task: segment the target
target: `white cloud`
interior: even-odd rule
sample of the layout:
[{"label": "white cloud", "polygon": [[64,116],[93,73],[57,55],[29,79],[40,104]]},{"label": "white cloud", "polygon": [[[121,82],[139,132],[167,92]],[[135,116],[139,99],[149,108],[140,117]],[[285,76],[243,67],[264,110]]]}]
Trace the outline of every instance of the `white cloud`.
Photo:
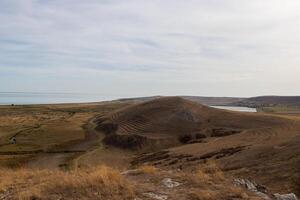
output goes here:
[{"label": "white cloud", "polygon": [[[89,0],[85,1],[73,0],[1,0],[0,5],[0,63],[1,83],[0,90],[5,90],[7,76],[20,77],[10,88],[14,90],[36,90],[34,84],[43,84],[42,78],[25,87],[22,83],[37,76],[42,76],[48,83],[43,90],[49,91],[60,87],[49,76],[63,77],[70,86],[60,90],[78,90],[78,87],[71,87],[80,83],[83,91],[87,85],[90,92],[98,90],[97,78],[89,80],[90,76],[95,75],[111,88],[101,89],[101,93],[112,88],[117,91],[121,91],[125,88],[133,93],[144,95],[144,91],[150,91],[149,95],[158,93],[163,94],[172,94],[183,93],[199,95],[258,95],[266,93],[289,94],[289,83],[300,84],[294,73],[299,72],[300,32],[300,2],[295,0],[254,0],[250,1],[230,0],[190,0],[186,1],[156,0],[149,1],[143,0]],[[252,89],[263,86],[264,81],[275,88]],[[69,76],[76,76],[78,79],[70,79]],[[125,82],[131,87],[124,87]],[[295,89],[292,94],[300,92]],[[152,88],[150,82],[155,83]]]}]

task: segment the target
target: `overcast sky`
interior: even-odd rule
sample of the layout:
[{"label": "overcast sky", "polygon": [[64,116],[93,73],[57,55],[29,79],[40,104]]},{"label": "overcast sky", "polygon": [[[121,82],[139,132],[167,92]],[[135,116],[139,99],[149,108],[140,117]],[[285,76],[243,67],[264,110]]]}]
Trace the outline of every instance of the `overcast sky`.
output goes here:
[{"label": "overcast sky", "polygon": [[124,96],[173,95],[237,96],[278,95],[300,95],[300,0],[131,0],[0,0],[0,91],[61,92],[74,92],[112,94]]}]

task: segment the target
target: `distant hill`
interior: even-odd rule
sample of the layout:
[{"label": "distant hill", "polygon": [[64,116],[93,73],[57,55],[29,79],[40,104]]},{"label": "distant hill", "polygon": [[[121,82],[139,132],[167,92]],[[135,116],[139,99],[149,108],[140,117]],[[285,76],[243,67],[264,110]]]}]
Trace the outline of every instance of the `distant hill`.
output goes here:
[{"label": "distant hill", "polygon": [[[287,106],[300,106],[300,96],[262,96],[246,98],[234,97],[213,97],[193,96],[177,96],[189,100],[205,105],[212,106],[233,106],[254,107],[256,108],[261,107],[276,106],[280,105]],[[138,103],[143,102],[149,101],[163,97],[161,96],[152,96],[151,97],[147,97],[127,98],[117,100],[119,101],[129,101]]]},{"label": "distant hill", "polygon": [[230,103],[230,105],[238,106],[255,107],[275,106],[281,105],[290,106],[300,106],[300,96],[261,96],[257,97],[254,97],[241,100],[242,101],[234,102]]},{"label": "distant hill", "polygon": [[[179,97],[199,103],[204,105],[217,106],[221,106],[231,104],[245,100],[245,98],[233,97],[212,97],[194,96],[177,96]],[[153,96],[149,97],[145,97],[127,98],[120,99],[117,101],[126,101],[143,102],[148,101],[160,98],[161,96]]]},{"label": "distant hill", "polygon": [[123,98],[116,100],[118,101],[125,102],[129,101],[130,102],[143,102],[153,100],[161,97],[163,96],[150,96],[148,97],[139,97],[127,98]]},{"label": "distant hill", "polygon": [[228,105],[233,103],[242,101],[246,99],[247,98],[233,97],[211,97],[193,96],[181,96],[182,98],[196,102],[204,105],[217,106],[223,106]]}]

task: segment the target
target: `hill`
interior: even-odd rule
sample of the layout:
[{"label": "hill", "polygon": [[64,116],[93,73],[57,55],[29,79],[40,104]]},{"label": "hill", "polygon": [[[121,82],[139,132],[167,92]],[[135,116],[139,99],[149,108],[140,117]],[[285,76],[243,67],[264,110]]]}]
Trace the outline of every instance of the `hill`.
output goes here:
[{"label": "hill", "polygon": [[166,97],[132,105],[106,115],[101,116],[96,119],[97,125],[96,130],[106,133],[104,143],[126,149],[138,150],[144,152],[132,160],[132,165],[150,164],[164,168],[187,170],[192,170],[197,166],[210,160],[215,160],[224,171],[237,177],[246,177],[252,180],[256,180],[278,191],[291,191],[293,178],[298,171],[300,164],[300,123],[299,118],[256,113],[249,113],[235,112],[211,108],[179,97]]},{"label": "hill", "polygon": [[[193,96],[177,96],[179,97],[199,103],[204,105],[213,106],[233,106],[252,107],[256,108],[269,107],[293,107],[289,109],[288,110],[294,111],[294,110],[298,111],[300,106],[300,96],[262,96],[246,98],[234,97],[213,97]],[[117,101],[124,102],[130,102],[139,103],[149,101],[163,97],[161,96],[152,96],[150,97],[143,97],[120,99]]]},{"label": "hill", "polygon": [[[231,104],[237,102],[241,102],[239,101],[245,100],[245,98],[233,97],[212,97],[194,96],[177,96],[188,100],[189,100],[205,105],[221,106]],[[129,98],[125,98],[117,100],[122,102],[126,101],[139,103],[149,101],[163,97],[164,96],[151,96],[149,97],[145,97]]]},{"label": "hill", "polygon": [[231,103],[231,105],[239,106],[254,107],[260,107],[277,106],[281,105],[290,106],[300,106],[300,96],[261,96],[257,97],[253,97],[241,100],[241,101]]},{"label": "hill", "polygon": [[203,138],[212,137],[217,137],[235,134],[255,129],[284,126],[288,121],[281,118],[255,114],[234,112],[217,109],[205,106],[189,100],[179,97],[165,97],[129,106],[115,112],[99,117],[95,120],[97,124],[96,129],[106,133],[106,137],[104,141],[110,144],[125,148],[141,149],[145,147],[162,148],[188,143],[200,142]]}]

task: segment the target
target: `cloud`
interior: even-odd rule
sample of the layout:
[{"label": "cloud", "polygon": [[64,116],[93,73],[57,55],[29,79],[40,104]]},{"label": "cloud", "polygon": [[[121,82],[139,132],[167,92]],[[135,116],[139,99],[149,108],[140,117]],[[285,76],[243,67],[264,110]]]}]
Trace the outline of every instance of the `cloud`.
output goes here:
[{"label": "cloud", "polygon": [[[50,91],[58,87],[55,81],[50,81],[50,76],[63,76],[66,82],[76,85],[80,82],[84,87],[90,72],[98,75],[99,79],[105,80],[105,84],[117,90],[123,90],[124,86],[117,84],[113,79],[132,85],[128,89],[138,94],[142,94],[150,86],[149,82],[155,82],[156,88],[150,88],[153,94],[160,93],[169,94],[184,93],[184,87],[188,93],[198,94],[205,93],[211,95],[244,95],[244,88],[230,89],[238,83],[247,87],[256,87],[257,82],[268,81],[274,85],[276,93],[286,93],[288,84],[293,79],[294,83],[300,84],[294,74],[299,71],[300,13],[300,5],[299,1],[268,0],[264,1],[256,0],[250,1],[228,0],[223,1],[217,0],[160,1],[132,0],[125,1],[119,0],[89,0],[85,1],[73,0],[1,0],[0,5],[0,69],[1,83],[0,90],[3,90],[8,83],[4,81],[7,74],[14,74],[19,80],[14,83],[9,82],[11,90],[36,90],[32,85],[24,87],[22,83],[36,76],[41,76],[49,82],[44,90]],[[97,86],[88,85],[91,91],[98,90]],[[248,95],[259,95],[252,88]],[[42,84],[43,80],[38,79],[34,84]],[[78,76],[77,80],[70,79],[69,76]],[[210,92],[205,88],[214,85]],[[95,78],[93,84],[97,85],[99,80]],[[78,90],[69,86],[68,90]],[[260,89],[259,92],[269,92]]]}]

